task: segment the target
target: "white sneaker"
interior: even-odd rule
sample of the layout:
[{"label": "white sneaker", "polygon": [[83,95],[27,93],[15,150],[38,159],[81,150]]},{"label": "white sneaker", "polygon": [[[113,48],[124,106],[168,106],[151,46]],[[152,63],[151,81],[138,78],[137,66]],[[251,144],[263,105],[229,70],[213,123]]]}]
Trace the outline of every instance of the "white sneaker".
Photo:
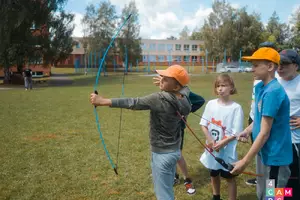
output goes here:
[{"label": "white sneaker", "polygon": [[184,184],[186,188],[186,192],[190,195],[192,195],[196,193],[196,189],[194,188],[191,180],[190,179],[186,179],[184,182]]}]

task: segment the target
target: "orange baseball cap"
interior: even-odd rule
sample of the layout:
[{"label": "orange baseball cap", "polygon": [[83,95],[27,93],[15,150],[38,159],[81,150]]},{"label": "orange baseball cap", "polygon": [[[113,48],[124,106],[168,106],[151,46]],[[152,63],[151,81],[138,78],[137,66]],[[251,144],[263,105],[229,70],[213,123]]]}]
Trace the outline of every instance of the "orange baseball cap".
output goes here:
[{"label": "orange baseball cap", "polygon": [[156,71],[158,74],[163,76],[175,78],[182,86],[184,86],[188,84],[190,79],[188,74],[186,70],[182,66],[178,65],[173,65],[164,70],[156,70]]},{"label": "orange baseball cap", "polygon": [[252,56],[243,56],[242,59],[247,61],[260,60],[265,60],[270,61],[279,65],[280,61],[280,56],[278,52],[272,48],[267,47],[263,47],[254,52]]}]

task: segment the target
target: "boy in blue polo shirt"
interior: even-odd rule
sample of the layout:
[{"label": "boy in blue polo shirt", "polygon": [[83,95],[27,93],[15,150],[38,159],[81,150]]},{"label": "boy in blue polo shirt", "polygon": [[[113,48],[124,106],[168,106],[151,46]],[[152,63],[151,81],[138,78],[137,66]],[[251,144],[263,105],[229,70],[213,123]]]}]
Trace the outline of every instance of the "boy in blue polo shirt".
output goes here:
[{"label": "boy in blue polo shirt", "polygon": [[251,56],[243,57],[244,60],[252,61],[254,78],[262,81],[255,86],[255,103],[254,122],[247,127],[243,132],[239,134],[239,141],[245,141],[251,133],[254,141],[250,149],[243,159],[234,164],[234,169],[230,172],[233,174],[241,174],[257,153],[256,164],[256,173],[264,175],[261,177],[257,177],[257,196],[259,200],[265,199],[266,185],[266,179],[275,179],[275,188],[284,188],[288,181],[291,173],[289,167],[292,162],[292,143],[289,124],[290,116],[290,103],[287,95],[283,87],[280,85],[275,77],[275,72],[280,62],[280,55],[275,49],[264,47],[259,49]]}]

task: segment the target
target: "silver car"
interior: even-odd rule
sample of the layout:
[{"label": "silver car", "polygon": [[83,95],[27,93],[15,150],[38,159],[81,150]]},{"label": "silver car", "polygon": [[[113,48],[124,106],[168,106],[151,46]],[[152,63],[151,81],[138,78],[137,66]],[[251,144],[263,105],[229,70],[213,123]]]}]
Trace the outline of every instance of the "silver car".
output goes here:
[{"label": "silver car", "polygon": [[238,72],[240,73],[244,71],[243,68],[236,66],[232,65],[228,65],[223,67],[220,69],[220,70],[221,73],[225,73]]},{"label": "silver car", "polygon": [[246,67],[244,71],[247,72],[252,72],[252,70],[253,72],[252,67]]}]

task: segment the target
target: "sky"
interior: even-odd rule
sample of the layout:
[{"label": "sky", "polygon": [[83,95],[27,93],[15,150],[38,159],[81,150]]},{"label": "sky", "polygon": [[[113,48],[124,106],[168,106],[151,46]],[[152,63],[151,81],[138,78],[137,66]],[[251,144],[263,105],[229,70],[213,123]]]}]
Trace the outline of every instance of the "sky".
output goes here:
[{"label": "sky", "polygon": [[[212,11],[212,6],[213,0],[135,0],[138,9],[141,28],[140,31],[140,36],[144,39],[165,39],[172,35],[178,38],[178,33],[182,30],[185,25],[192,31],[197,27],[201,27],[207,17]],[[240,8],[246,6],[249,13],[255,12],[260,14],[262,22],[266,25],[274,10],[276,11],[282,23],[290,23],[291,15],[300,5],[299,0],[253,0],[249,1],[241,0],[226,0],[235,8]],[[68,0],[64,10],[74,13],[75,17],[74,24],[76,25],[72,36],[83,37],[81,20],[85,13],[85,7],[91,3],[98,5],[102,0]],[[110,0],[112,4],[116,6],[117,14],[120,14],[123,7],[131,1],[129,0]]]}]

